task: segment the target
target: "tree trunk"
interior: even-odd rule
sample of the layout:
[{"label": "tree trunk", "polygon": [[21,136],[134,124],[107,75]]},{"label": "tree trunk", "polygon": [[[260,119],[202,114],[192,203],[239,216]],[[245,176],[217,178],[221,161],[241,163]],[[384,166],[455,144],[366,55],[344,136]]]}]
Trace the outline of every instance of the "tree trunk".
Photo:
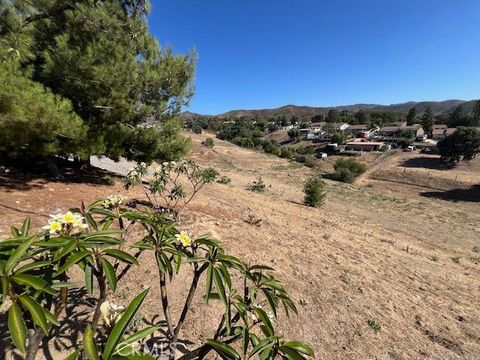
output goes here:
[{"label": "tree trunk", "polygon": [[43,339],[44,335],[41,329],[37,328],[37,329],[33,331],[33,330],[29,333],[28,340],[27,352],[26,353],[25,360],[35,360],[37,352]]}]

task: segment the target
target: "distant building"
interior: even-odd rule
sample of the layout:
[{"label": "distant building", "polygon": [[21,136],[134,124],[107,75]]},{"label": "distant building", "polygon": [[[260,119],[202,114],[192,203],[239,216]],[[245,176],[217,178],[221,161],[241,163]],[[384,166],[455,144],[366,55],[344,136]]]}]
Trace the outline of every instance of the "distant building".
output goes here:
[{"label": "distant building", "polygon": [[435,125],[439,127],[435,128],[435,126],[432,130],[432,139],[436,140],[440,140],[454,133],[457,129],[455,128],[447,128],[446,125],[442,125],[441,127],[437,125]]},{"label": "distant building", "polygon": [[348,129],[350,125],[347,123],[332,123],[333,128],[336,130],[344,131]]},{"label": "distant building", "polygon": [[358,151],[363,151],[368,152],[373,151],[377,151],[381,150],[385,148],[385,143],[383,142],[370,142],[354,141],[352,142],[347,142],[345,146],[346,151],[347,150]]},{"label": "distant building", "polygon": [[401,131],[411,131],[415,134],[415,138],[422,136],[426,133],[420,124],[411,124],[413,125],[405,126],[400,128]]},{"label": "distant building", "polygon": [[403,128],[400,126],[385,126],[381,128],[380,128],[378,132],[376,137],[386,140],[395,140],[397,136],[398,132]]}]

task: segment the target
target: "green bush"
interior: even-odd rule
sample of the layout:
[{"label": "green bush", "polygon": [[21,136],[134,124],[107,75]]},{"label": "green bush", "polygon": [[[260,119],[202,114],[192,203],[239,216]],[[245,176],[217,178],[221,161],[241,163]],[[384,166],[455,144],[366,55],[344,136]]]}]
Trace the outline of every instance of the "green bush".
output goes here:
[{"label": "green bush", "polygon": [[353,183],[356,178],[360,175],[366,170],[366,166],[355,159],[351,158],[345,159],[342,158],[337,160],[334,166],[335,173],[330,175],[329,177],[335,180],[347,183]]},{"label": "green bush", "polygon": [[210,137],[206,138],[202,143],[202,145],[203,145],[211,149],[213,148],[215,144],[213,139]]},{"label": "green bush", "polygon": [[252,192],[262,193],[265,191],[266,187],[266,186],[261,176],[259,176],[256,181],[249,185],[249,190],[254,191]]},{"label": "green bush", "polygon": [[326,194],[325,190],[325,183],[321,180],[314,177],[307,180],[304,185],[303,191],[305,195],[304,199],[304,203],[309,206],[315,207],[319,207],[323,205],[325,198]]},{"label": "green bush", "polygon": [[203,130],[203,128],[199,125],[194,125],[192,128],[192,132],[194,132],[196,134],[202,134]]},{"label": "green bush", "polygon": [[226,185],[231,183],[231,179],[227,176],[221,176],[216,182],[220,184],[222,184]]},{"label": "green bush", "polygon": [[280,157],[282,158],[291,159],[295,152],[294,148],[290,147],[282,147],[280,151]]}]

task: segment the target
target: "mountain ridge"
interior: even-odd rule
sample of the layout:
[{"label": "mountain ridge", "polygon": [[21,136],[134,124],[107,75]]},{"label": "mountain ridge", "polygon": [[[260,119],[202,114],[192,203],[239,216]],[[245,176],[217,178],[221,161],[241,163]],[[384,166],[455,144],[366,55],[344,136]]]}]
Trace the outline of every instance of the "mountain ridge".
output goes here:
[{"label": "mountain ridge", "polygon": [[180,116],[183,119],[189,119],[197,117],[228,118],[230,117],[237,118],[241,117],[252,118],[257,116],[262,117],[275,117],[284,116],[311,117],[320,114],[324,114],[331,109],[335,109],[341,111],[346,110],[355,112],[360,110],[373,111],[389,111],[403,114],[407,114],[412,107],[416,107],[417,113],[421,113],[425,111],[427,107],[431,108],[434,114],[438,115],[452,111],[460,104],[467,113],[471,111],[476,100],[470,100],[450,99],[441,101],[412,101],[386,105],[361,103],[349,105],[317,107],[313,106],[299,105],[289,104],[275,108],[257,109],[240,109],[232,110],[219,114],[201,114],[188,111],[183,112]]}]

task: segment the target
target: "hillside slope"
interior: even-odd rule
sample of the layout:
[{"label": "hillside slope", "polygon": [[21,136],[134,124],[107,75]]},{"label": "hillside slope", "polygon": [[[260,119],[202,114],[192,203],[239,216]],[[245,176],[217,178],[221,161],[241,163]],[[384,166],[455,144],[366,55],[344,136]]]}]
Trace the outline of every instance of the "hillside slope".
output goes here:
[{"label": "hillside slope", "polygon": [[[480,284],[480,257],[472,249],[480,244],[480,215],[477,203],[456,203],[421,197],[406,191],[399,196],[378,184],[364,180],[360,187],[330,182],[326,205],[318,210],[302,205],[302,183],[311,173],[309,169],[279,158],[258,153],[217,140],[213,150],[199,144],[207,135],[193,135],[193,152],[190,157],[203,166],[212,166],[232,180],[230,185],[211,184],[188,209],[180,226],[198,236],[208,232],[223,240],[230,252],[244,259],[263,263],[276,268],[278,277],[284,281],[297,304],[300,314],[276,323],[281,333],[288,337],[301,339],[313,345],[318,359],[477,359],[480,352],[480,310],[478,303]],[[7,233],[9,224],[22,218],[28,213],[37,227],[42,225],[48,213],[73,206],[80,200],[89,201],[122,190],[121,184],[110,185],[55,183],[42,180],[32,182],[26,187],[13,189],[0,182],[0,238]],[[158,282],[151,272],[155,265],[151,259],[141,258],[142,268],[137,268],[125,278],[129,289],[116,292],[117,303],[123,303],[142,288],[152,287],[143,311],[146,318],[158,313]],[[187,319],[185,330],[189,336],[204,342],[218,323],[211,308],[205,306],[200,292],[194,301],[194,311]],[[260,174],[267,186],[266,193],[256,194],[246,189]],[[249,225],[244,221],[250,214],[262,220],[260,227]],[[185,293],[185,285],[178,281],[173,288],[174,293]],[[179,311],[179,303],[172,303],[174,313]],[[42,200],[42,208],[34,204]],[[126,195],[141,196],[134,192]]]}]

